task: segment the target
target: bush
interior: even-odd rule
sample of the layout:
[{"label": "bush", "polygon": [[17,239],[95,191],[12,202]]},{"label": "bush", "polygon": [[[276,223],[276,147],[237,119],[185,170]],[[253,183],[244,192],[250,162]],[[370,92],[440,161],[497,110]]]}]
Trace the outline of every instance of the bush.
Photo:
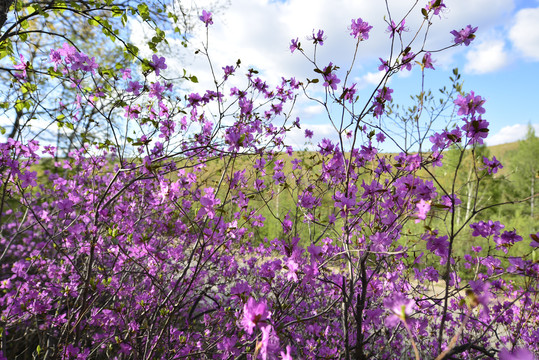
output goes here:
[{"label": "bush", "polygon": [[[389,359],[402,358],[470,359],[480,357],[518,358],[539,351],[537,285],[539,266],[528,246],[523,256],[505,258],[505,253],[523,238],[493,220],[474,222],[474,217],[494,205],[477,206],[478,193],[470,194],[471,212],[457,224],[456,212],[462,201],[454,182],[444,186],[433,169],[442,166],[443,152],[453,146],[459,154],[451,170],[458,175],[466,149],[476,149],[488,134],[488,123],[482,118],[484,99],[472,92],[464,94],[456,80],[445,101],[446,109],[455,105],[461,124],[439,133],[420,134],[433,144],[428,152],[404,152],[393,156],[381,154],[375,145],[389,136],[380,124],[393,98],[387,80],[399,71],[410,70],[416,59],[424,72],[432,68],[431,53],[405,45],[384,63],[387,73],[367,104],[358,107],[354,84],[338,78],[335,65],[319,66],[295,39],[290,50],[301,52],[315,67],[316,78],[301,82],[291,78],[272,88],[248,68],[244,89],[228,88],[228,78],[237,74],[241,63],[223,68],[224,75],[215,77],[216,89],[187,95],[181,107],[162,78],[150,82],[149,74],[166,68],[165,59],[154,54],[139,82],[101,71],[95,61],[66,44],[49,56],[59,76],[79,81],[80,100],[92,103],[103,122],[110,124],[111,139],[85,144],[44,172],[47,180],[38,182],[37,173],[30,167],[40,165],[40,151],[55,155],[53,146],[40,147],[36,140],[10,139],[1,145],[2,199],[1,308],[2,354],[9,358],[116,358],[120,359],[189,358],[220,359],[251,358]],[[331,119],[342,142],[321,141],[313,153],[299,153],[286,146],[286,133],[300,126],[299,119],[290,119],[289,113],[301,91],[308,96],[313,89],[324,90],[323,106],[338,105],[351,123]],[[501,166],[495,159],[473,157],[473,175],[478,187]],[[455,241],[470,228],[472,238],[485,238],[489,250],[463,244],[463,257],[455,255]],[[370,26],[361,19],[353,19],[350,30],[358,45],[367,40]],[[453,46],[470,45],[476,28],[469,26],[454,34]],[[442,1],[432,1],[422,10],[425,29],[443,6]],[[62,122],[72,124],[77,104],[69,104]],[[284,195],[291,206],[275,212],[274,201]],[[312,35],[314,49],[323,44],[323,31]],[[104,89],[91,86],[99,75],[110,85]],[[210,30],[212,13],[204,11],[200,18]],[[430,100],[420,95],[416,111],[429,106]],[[468,269],[468,281],[461,280],[459,266]],[[405,29],[390,23],[392,37]],[[32,80],[19,73],[20,87]],[[519,276],[519,287],[505,274]],[[538,247],[537,233],[532,236],[532,246]],[[262,233],[270,220],[274,229]],[[210,59],[207,46],[201,52]]]}]

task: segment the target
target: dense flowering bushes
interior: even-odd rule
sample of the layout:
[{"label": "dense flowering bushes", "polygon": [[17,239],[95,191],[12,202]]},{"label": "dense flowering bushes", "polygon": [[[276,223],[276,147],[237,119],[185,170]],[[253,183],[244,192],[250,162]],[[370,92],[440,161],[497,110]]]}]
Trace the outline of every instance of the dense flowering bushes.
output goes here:
[{"label": "dense flowering bushes", "polygon": [[[2,182],[0,299],[2,342],[0,357],[88,359],[185,359],[332,359],[471,358],[530,359],[539,351],[538,263],[525,256],[504,258],[509,249],[524,238],[495,221],[473,221],[481,209],[476,207],[465,225],[456,226],[453,210],[461,204],[457,189],[440,186],[432,169],[442,166],[444,150],[452,146],[464,151],[481,144],[488,133],[488,122],[482,118],[484,99],[474,93],[458,95],[453,104],[462,120],[458,126],[430,135],[431,152],[403,152],[393,157],[379,153],[374,142],[382,143],[388,135],[377,122],[393,99],[386,80],[395,72],[410,70],[422,52],[421,70],[432,69],[431,53],[408,48],[381,64],[387,75],[361,113],[353,112],[356,85],[339,78],[333,63],[321,68],[312,59],[326,95],[350,114],[350,123],[331,119],[340,136],[347,135],[353,140],[350,149],[324,138],[310,164],[286,146],[285,133],[302,124],[288,115],[299,93],[309,93],[318,81],[285,79],[273,89],[251,69],[247,71],[245,88],[226,88],[229,77],[238,75],[239,64],[224,67],[215,89],[187,95],[180,108],[171,95],[172,86],[161,79],[133,78],[130,68],[108,79],[112,85],[107,90],[86,86],[99,69],[97,62],[67,45],[50,53],[51,68],[79,87],[79,101],[91,102],[110,125],[114,141],[79,147],[38,177],[42,154],[54,155],[55,149],[32,140],[11,139],[0,145]],[[272,199],[285,190],[294,196],[296,207],[276,216],[282,228],[274,237],[257,239],[256,232],[267,220],[261,213]],[[464,260],[453,256],[455,240],[467,225],[475,236],[490,239],[493,245],[485,251],[471,243]],[[477,182],[495,173],[502,165],[495,159],[486,158],[476,167]],[[352,21],[350,35],[360,42],[368,39],[371,26],[360,18]],[[454,44],[469,45],[477,28],[468,27],[454,34]],[[426,24],[445,7],[442,1],[430,1],[423,10]],[[157,75],[167,67],[165,59],[156,55],[145,65]],[[457,272],[456,261],[476,270],[472,279],[464,282]],[[110,95],[120,99],[109,113],[101,110],[99,100]],[[136,139],[120,131],[112,119],[123,115],[124,128],[135,129]],[[404,20],[388,25],[391,38],[407,30]],[[311,36],[315,47],[324,45],[323,30]],[[212,14],[204,11],[200,18],[211,32]],[[289,48],[310,58],[296,38]],[[436,230],[430,227],[434,218],[441,218],[446,225]],[[440,267],[425,266],[425,258],[439,260]],[[220,173],[210,176],[207,168],[219,164]],[[66,111],[76,115],[77,104],[68,104]],[[521,281],[514,283],[505,274],[515,274]],[[334,205],[327,209],[323,205],[328,196]],[[17,77],[23,84],[27,76],[23,71]],[[532,246],[537,247],[537,235],[532,235]],[[313,133],[305,128],[306,139]]]}]

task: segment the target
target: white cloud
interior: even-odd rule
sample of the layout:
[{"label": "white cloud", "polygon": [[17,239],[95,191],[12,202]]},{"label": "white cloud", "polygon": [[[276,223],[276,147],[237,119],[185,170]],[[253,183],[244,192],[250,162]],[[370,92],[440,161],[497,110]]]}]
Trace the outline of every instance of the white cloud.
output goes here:
[{"label": "white cloud", "polygon": [[324,108],[322,105],[316,104],[315,105],[311,105],[306,107],[303,109],[302,108],[302,113],[304,113],[310,115],[315,115],[323,113],[325,109]]},{"label": "white cloud", "polygon": [[[308,38],[313,31],[324,29],[326,38],[323,46],[317,48],[316,59],[321,68],[331,61],[340,67],[338,75],[343,81],[346,71],[350,70],[349,82],[358,82],[357,89],[366,89],[378,84],[381,76],[377,69],[380,64],[378,57],[388,59],[391,42],[383,17],[388,18],[384,1],[328,0],[289,0],[282,2],[267,0],[232,0],[229,7],[219,9],[213,16],[214,24],[209,27],[209,50],[214,71],[219,80],[222,75],[221,67],[235,64],[238,58],[242,61],[241,69],[232,79],[231,85],[241,87],[245,79],[243,75],[250,65],[260,70],[260,76],[274,86],[282,77],[294,76],[300,81],[317,76],[313,71],[314,66],[298,52],[291,54],[289,49],[290,39],[298,38],[309,57],[313,55],[313,43]],[[450,30],[463,28],[470,24],[478,27],[477,38],[469,47],[461,46],[445,51],[432,53],[436,69],[442,71],[457,66],[458,54],[469,52],[467,72],[484,73],[498,70],[508,62],[507,48],[502,39],[496,38],[496,34],[508,34],[510,25],[508,21],[514,13],[515,0],[445,0],[448,8],[438,17],[434,17],[428,32],[428,41],[423,45],[426,24],[416,33],[423,20],[419,9],[426,4],[427,0],[418,2],[406,20],[406,25],[411,31],[402,35],[405,42],[415,38],[413,51],[441,49],[454,43]],[[202,23],[197,21],[196,31],[190,39],[190,48],[178,47],[185,58],[179,60],[179,69],[184,68],[198,77],[200,84],[182,84],[182,90],[199,91],[215,87],[206,58],[200,54],[195,56],[194,51],[201,48],[206,38],[206,29]],[[355,41],[349,34],[350,19],[360,17],[373,26],[368,40],[359,44],[356,56],[356,66],[349,70],[350,62],[354,55]],[[323,109],[299,98],[294,113],[310,123],[329,121],[319,114]],[[388,0],[391,18],[398,23],[407,13],[414,0]],[[304,137],[303,129],[294,134],[302,145]],[[311,91],[322,86],[318,84],[309,87],[308,92],[315,97]],[[394,47],[397,54],[400,50],[401,44],[397,40]],[[199,9],[204,9],[203,4],[198,2]],[[331,128],[327,127],[320,134]],[[407,72],[399,76],[411,74]]]},{"label": "white cloud", "polygon": [[[350,19],[359,17],[373,25],[369,40],[360,44],[358,49],[355,76],[361,76],[366,73],[375,73],[379,64],[378,57],[387,58],[389,54],[390,41],[383,18],[388,16],[384,2],[362,2],[351,0],[340,0],[337,7],[334,2],[323,0],[291,0],[279,5],[281,11],[276,14],[279,24],[284,24],[288,31],[278,33],[288,35],[283,38],[287,46],[291,37],[299,37],[305,49],[310,49],[310,42],[305,39],[313,29],[323,28],[328,38],[324,45],[317,54],[322,63],[332,61],[343,68],[343,73],[352,58],[354,42],[349,35]],[[446,2],[448,7],[439,18],[435,17],[429,30],[426,44],[421,44],[424,38],[425,24],[418,35],[415,31],[421,26],[420,8],[424,6],[423,2],[418,3],[406,19],[406,27],[411,30],[403,35],[404,46],[415,37],[413,44],[414,52],[421,48],[428,50],[435,50],[453,44],[453,37],[449,31],[462,28],[470,24],[479,28],[477,33],[478,41],[508,20],[514,8],[514,0],[455,0]],[[471,47],[460,46],[450,50],[434,54],[437,67],[444,68],[451,68],[455,66],[454,59],[455,54],[471,49]],[[394,21],[399,22],[408,12],[415,1],[389,0],[390,15]],[[290,56],[290,61],[295,61],[295,67],[288,67],[288,61],[282,62],[283,68],[293,73],[307,65],[304,59]],[[401,44],[397,41],[394,46],[398,54]],[[255,3],[264,0],[250,0]],[[270,22],[269,15],[265,21]],[[270,7],[276,4],[265,4]],[[285,46],[285,51],[289,49]]]},{"label": "white cloud", "polygon": [[539,61],[539,8],[530,8],[526,9],[523,9],[518,12],[515,17],[515,22],[509,32],[509,37],[513,43],[514,47],[523,54],[522,55],[532,60]]},{"label": "white cloud", "polygon": [[426,49],[433,49],[441,45],[453,43],[453,35],[449,34],[453,30],[459,30],[469,25],[479,28],[476,33],[477,39],[468,47],[463,45],[438,53],[432,55],[436,61],[435,65],[436,69],[452,69],[455,65],[455,54],[465,52],[477,45],[474,43],[479,41],[496,28],[505,23],[512,14],[515,4],[515,0],[454,0],[452,1],[445,1],[447,9],[441,13],[441,19],[434,19],[432,27],[429,32],[429,40],[427,38]]},{"label": "white cloud", "polygon": [[356,81],[358,81],[359,88],[364,88],[368,86],[369,85],[378,85],[384,76],[386,72],[377,71],[379,72],[369,72],[357,79]]},{"label": "white cloud", "polygon": [[[229,7],[221,8],[214,16],[214,23],[209,30],[210,53],[214,62],[214,68],[219,74],[222,66],[234,64],[239,57],[242,61],[242,73],[251,65],[260,70],[264,78],[274,84],[282,77],[295,76],[300,79],[313,78],[313,66],[298,53],[290,54],[289,47],[290,39],[297,37],[308,55],[312,56],[313,44],[308,38],[313,30],[323,29],[327,38],[323,46],[319,47],[316,54],[318,65],[322,67],[331,61],[342,68],[338,75],[343,78],[354,55],[355,41],[349,34],[350,19],[361,18],[373,26],[369,40],[359,44],[356,56],[356,65],[352,72],[354,77],[361,78],[369,84],[377,83],[378,57],[388,58],[391,42],[386,31],[387,27],[384,16],[389,19],[384,1],[367,1],[345,0],[334,1],[320,0],[288,0],[284,2],[265,0],[232,0]],[[452,44],[453,37],[448,33],[454,29],[459,29],[469,24],[479,26],[478,35],[489,31],[507,19],[514,7],[514,0],[455,0],[446,2],[448,7],[439,18],[435,16],[424,50],[436,50]],[[414,38],[414,52],[422,47],[425,24],[418,35],[416,31],[423,20],[419,10],[427,2],[389,0],[390,17],[397,23],[407,14],[411,7],[415,5],[406,21],[406,25],[411,31],[402,35],[405,45]],[[206,37],[206,28],[199,21],[191,43],[193,47],[180,52],[187,55],[180,66],[197,75],[203,86],[214,84],[208,73],[207,61],[201,56],[193,56],[194,48],[199,48]],[[468,48],[462,47],[434,54],[436,65],[442,68],[454,67],[453,55]],[[204,0],[196,4],[200,10],[212,1]],[[400,52],[401,44],[395,41],[395,52]]]},{"label": "white cloud", "polygon": [[465,66],[465,71],[470,73],[483,74],[496,71],[504,67],[509,62],[509,58],[504,48],[505,45],[503,40],[488,40],[480,43],[470,50],[466,55],[467,63]]},{"label": "white cloud", "polygon": [[[527,133],[528,125],[524,124],[516,124],[509,126],[503,127],[500,131],[493,135],[487,138],[487,142],[489,146],[496,145],[513,142],[524,139]],[[539,133],[539,124],[532,124],[536,132]]]}]

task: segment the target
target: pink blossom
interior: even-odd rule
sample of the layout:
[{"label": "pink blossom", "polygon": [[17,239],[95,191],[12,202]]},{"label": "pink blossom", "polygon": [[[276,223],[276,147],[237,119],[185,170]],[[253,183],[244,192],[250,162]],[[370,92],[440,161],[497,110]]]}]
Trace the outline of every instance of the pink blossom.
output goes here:
[{"label": "pink blossom", "polygon": [[455,44],[463,44],[467,47],[475,38],[476,37],[474,33],[476,32],[478,28],[477,27],[473,28],[469,24],[467,27],[460,30],[461,31],[457,31],[455,30],[451,31],[451,34],[455,36],[454,40]]},{"label": "pink blossom", "polygon": [[428,212],[429,212],[431,206],[430,201],[426,201],[422,199],[416,204],[417,213],[415,214],[416,218],[415,222],[418,223],[422,220],[425,220]]},{"label": "pink blossom", "polygon": [[271,319],[271,314],[267,308],[266,301],[262,299],[258,303],[254,298],[250,297],[247,302],[244,306],[243,311],[243,318],[241,322],[242,327],[250,336],[253,332],[254,328],[259,327],[266,324],[267,320]]},{"label": "pink blossom", "polygon": [[154,54],[152,56],[152,60],[150,63],[150,65],[154,68],[155,72],[155,73],[158,77],[160,74],[160,70],[164,70],[167,69],[167,66],[165,62],[165,58],[163,57],[159,57],[158,55]]},{"label": "pink blossom", "polygon": [[350,30],[353,31],[349,34],[351,35],[355,38],[357,38],[362,41],[363,40],[367,40],[369,37],[369,32],[372,28],[373,27],[368,24],[368,22],[363,21],[360,17],[356,20],[352,19],[352,24],[351,22]]},{"label": "pink blossom", "polygon": [[203,10],[201,16],[199,16],[199,19],[204,23],[206,27],[213,24],[212,13],[205,10]]}]

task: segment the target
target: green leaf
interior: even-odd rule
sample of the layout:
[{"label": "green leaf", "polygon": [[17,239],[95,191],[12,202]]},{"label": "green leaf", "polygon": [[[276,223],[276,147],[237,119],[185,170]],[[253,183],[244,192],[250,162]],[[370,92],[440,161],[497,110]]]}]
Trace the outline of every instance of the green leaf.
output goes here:
[{"label": "green leaf", "polygon": [[424,7],[423,9],[422,7],[421,12],[426,19],[428,17],[428,13],[426,9]]},{"label": "green leaf", "polygon": [[33,103],[29,100],[24,100],[24,101],[19,99],[19,100],[16,101],[15,107],[16,111],[21,111],[25,109],[29,110],[31,108],[32,104]]},{"label": "green leaf", "polygon": [[[63,2],[58,2],[55,4],[57,9],[56,9],[53,11],[57,14],[62,14],[67,8],[66,4]],[[39,8],[38,11],[43,12],[41,8]]]},{"label": "green leaf", "polygon": [[0,127],[0,134],[4,135],[6,132],[5,128],[1,126]]},{"label": "green leaf", "polygon": [[149,20],[150,20],[150,14],[149,9],[147,4],[143,3],[142,3],[137,6],[138,12],[142,19],[146,21]]},{"label": "green leaf", "polygon": [[111,7],[112,16],[114,17],[118,17],[123,16],[124,12],[116,5]]},{"label": "green leaf", "polygon": [[5,42],[0,43],[0,59],[1,59],[7,56],[13,55],[13,49],[11,40],[9,38],[4,41]]},{"label": "green leaf", "polygon": [[198,80],[196,76],[193,75],[189,77],[189,80],[194,83],[198,83]]},{"label": "green leaf", "polygon": [[30,15],[37,11],[38,11],[39,5],[35,4],[33,4],[27,7],[28,15]]}]

